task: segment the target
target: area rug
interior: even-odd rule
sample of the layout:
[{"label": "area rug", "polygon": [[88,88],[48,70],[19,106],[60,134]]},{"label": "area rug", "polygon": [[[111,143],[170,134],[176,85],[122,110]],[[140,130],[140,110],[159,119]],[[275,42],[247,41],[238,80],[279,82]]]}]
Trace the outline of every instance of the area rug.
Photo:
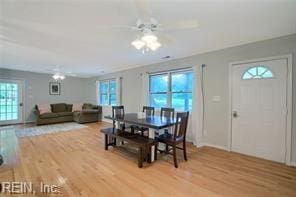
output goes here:
[{"label": "area rug", "polygon": [[70,123],[53,124],[49,125],[37,126],[25,128],[17,128],[15,131],[16,136],[20,138],[25,137],[37,136],[42,135],[59,132],[64,132],[71,131],[79,129],[85,128],[88,126],[72,122]]}]

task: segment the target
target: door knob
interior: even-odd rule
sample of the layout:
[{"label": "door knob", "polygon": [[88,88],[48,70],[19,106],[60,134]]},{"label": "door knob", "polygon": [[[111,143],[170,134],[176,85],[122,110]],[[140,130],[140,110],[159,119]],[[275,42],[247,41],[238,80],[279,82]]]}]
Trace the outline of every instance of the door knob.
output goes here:
[{"label": "door knob", "polygon": [[19,106],[22,107],[23,105],[23,103],[19,103]]},{"label": "door knob", "polygon": [[236,118],[238,117],[238,115],[237,111],[233,111],[233,117]]}]

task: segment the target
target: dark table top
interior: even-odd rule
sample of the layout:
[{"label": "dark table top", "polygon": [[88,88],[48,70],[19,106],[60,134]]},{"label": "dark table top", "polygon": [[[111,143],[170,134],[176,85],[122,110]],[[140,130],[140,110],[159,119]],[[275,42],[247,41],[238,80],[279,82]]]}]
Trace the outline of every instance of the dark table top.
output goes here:
[{"label": "dark table top", "polygon": [[120,116],[113,118],[111,117],[113,116],[105,116],[106,119],[114,120],[123,122],[127,123],[141,126],[156,129],[162,129],[171,126],[175,124],[175,120],[164,118],[166,117],[154,116],[147,116],[146,118],[138,119],[137,114],[135,113],[127,113],[123,115],[125,116]]}]

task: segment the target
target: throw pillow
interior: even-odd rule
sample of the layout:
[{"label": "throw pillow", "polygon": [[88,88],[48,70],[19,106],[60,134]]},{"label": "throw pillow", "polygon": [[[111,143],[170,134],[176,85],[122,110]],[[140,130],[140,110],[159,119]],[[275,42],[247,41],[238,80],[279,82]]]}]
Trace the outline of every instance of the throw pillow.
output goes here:
[{"label": "throw pillow", "polygon": [[73,112],[76,111],[81,111],[82,109],[82,104],[80,103],[75,103],[77,104],[73,104],[72,110]]},{"label": "throw pillow", "polygon": [[51,113],[51,108],[49,104],[38,104],[38,107],[40,114],[47,113]]}]

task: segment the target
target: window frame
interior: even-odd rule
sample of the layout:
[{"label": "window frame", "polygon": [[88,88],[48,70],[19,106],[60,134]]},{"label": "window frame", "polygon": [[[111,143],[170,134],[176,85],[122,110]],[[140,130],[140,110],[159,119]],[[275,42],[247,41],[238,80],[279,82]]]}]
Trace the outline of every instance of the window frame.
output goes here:
[{"label": "window frame", "polygon": [[[98,90],[99,104],[103,106],[112,106],[117,104],[117,99],[118,101],[117,94],[117,86],[118,86],[116,78],[113,78],[109,79],[99,80],[99,82],[97,86]],[[106,93],[102,93],[101,90],[101,84],[107,82],[107,91]],[[112,92],[110,88],[111,87],[110,84],[113,80],[115,83],[115,92]],[[102,99],[101,101],[102,96],[103,95],[107,96],[107,104],[102,104]],[[111,95],[115,95],[116,99],[116,100],[115,104],[111,104]]]},{"label": "window frame", "polygon": [[[272,69],[271,69],[267,66],[261,65],[257,65],[255,66],[251,66],[244,70],[241,76],[241,79],[244,80],[257,80],[268,79],[272,79],[276,78],[276,77]],[[254,68],[258,69],[259,68],[261,67],[267,70],[264,71],[264,72],[259,75],[258,74],[258,73],[255,74],[257,75],[254,75],[250,72],[249,71]],[[272,76],[270,77],[266,77],[262,76],[267,72],[271,72]],[[247,74],[247,73],[253,77],[251,78],[244,78],[245,74]],[[255,76],[259,76],[258,78]],[[258,71],[256,70],[257,73]]]},{"label": "window frame", "polygon": [[[167,103],[166,107],[172,107],[172,97],[174,93],[189,93],[193,94],[193,91],[172,91],[172,75],[178,73],[192,73],[193,75],[193,69],[191,68],[189,69],[183,69],[167,71],[160,72],[154,73],[149,74],[149,92],[148,90],[149,96],[149,105],[151,105],[151,95],[154,94],[166,94],[166,99]],[[159,76],[160,75],[167,75],[168,77],[167,91],[165,92],[151,92],[151,77],[155,76]],[[156,108],[157,112],[160,108]],[[189,111],[190,112],[192,111],[192,107]],[[193,81],[192,82],[193,84]]]}]

